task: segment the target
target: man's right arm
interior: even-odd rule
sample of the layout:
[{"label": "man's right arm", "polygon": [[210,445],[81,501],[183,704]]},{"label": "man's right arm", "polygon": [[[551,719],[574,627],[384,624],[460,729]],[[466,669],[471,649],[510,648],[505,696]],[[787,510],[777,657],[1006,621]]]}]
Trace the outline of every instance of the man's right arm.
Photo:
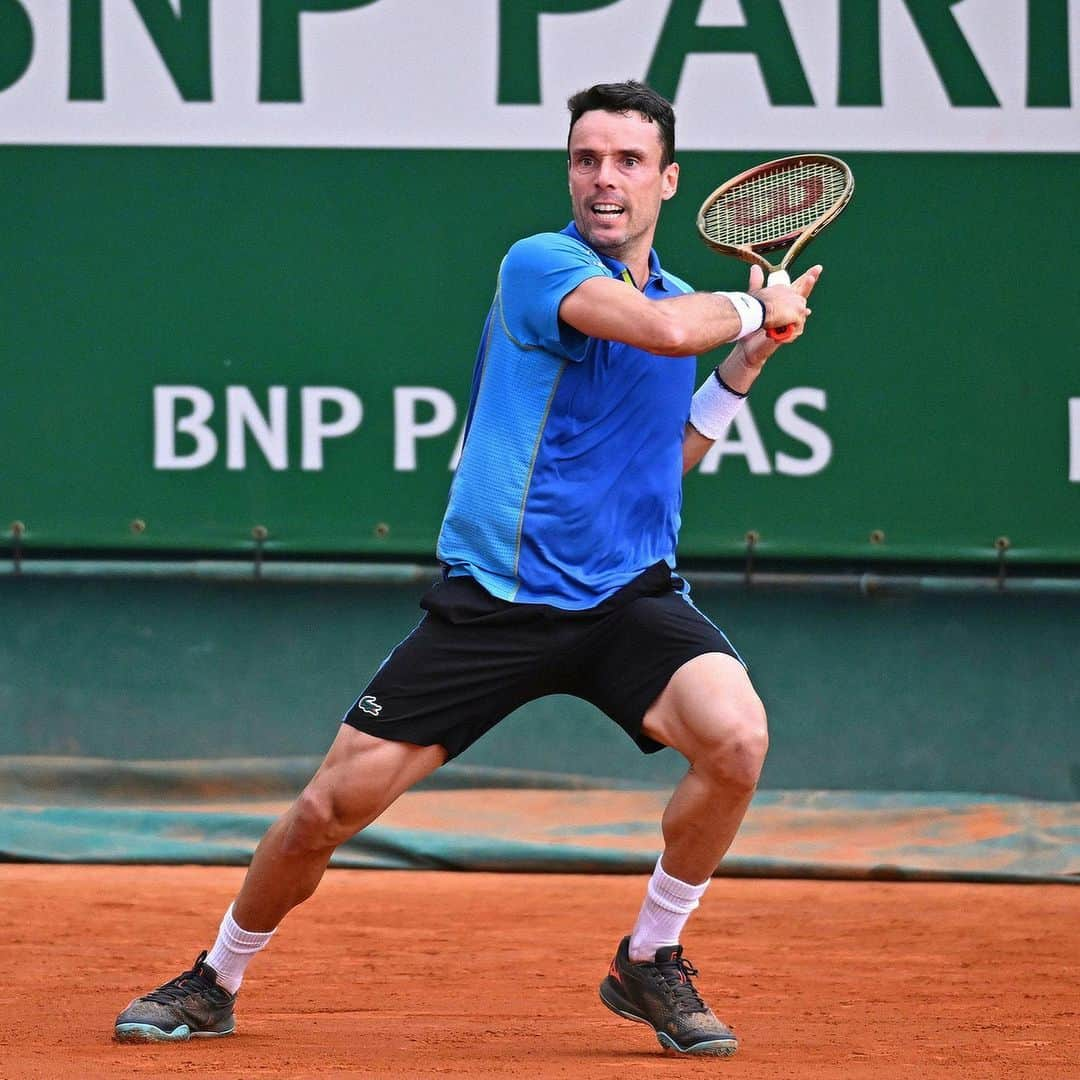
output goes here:
[{"label": "man's right arm", "polygon": [[[648,299],[635,288],[622,280],[597,276],[584,281],[564,297],[559,308],[559,318],[588,337],[623,342],[657,355],[676,356],[699,355],[736,339],[742,330],[742,320],[733,303],[721,293],[698,292],[657,300]],[[780,327],[794,324],[801,330],[808,313],[805,298],[791,286],[770,286],[751,293],[765,305],[765,327]]]}]

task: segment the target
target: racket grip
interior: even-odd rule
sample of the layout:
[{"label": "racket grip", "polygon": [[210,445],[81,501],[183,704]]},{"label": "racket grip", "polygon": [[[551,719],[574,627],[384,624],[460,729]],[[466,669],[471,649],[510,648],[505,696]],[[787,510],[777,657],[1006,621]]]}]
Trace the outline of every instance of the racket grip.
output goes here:
[{"label": "racket grip", "polygon": [[795,328],[793,324],[788,326],[776,328],[766,328],[766,335],[772,340],[779,343],[784,343],[791,340],[794,336]]},{"label": "racket grip", "polygon": [[[795,328],[792,324],[784,327],[766,328],[766,335],[772,340],[779,343],[790,341],[794,336]],[[784,270],[776,270],[769,273],[767,280],[767,285],[790,285],[791,281],[789,274]]]}]

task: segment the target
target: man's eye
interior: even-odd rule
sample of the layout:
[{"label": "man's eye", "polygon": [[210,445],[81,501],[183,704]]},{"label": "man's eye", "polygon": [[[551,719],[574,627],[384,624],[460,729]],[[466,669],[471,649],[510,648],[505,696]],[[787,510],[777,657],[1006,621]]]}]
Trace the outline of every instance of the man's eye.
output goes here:
[{"label": "man's eye", "polygon": [[628,157],[624,160],[624,164],[628,166],[634,166],[639,163],[637,157]]}]

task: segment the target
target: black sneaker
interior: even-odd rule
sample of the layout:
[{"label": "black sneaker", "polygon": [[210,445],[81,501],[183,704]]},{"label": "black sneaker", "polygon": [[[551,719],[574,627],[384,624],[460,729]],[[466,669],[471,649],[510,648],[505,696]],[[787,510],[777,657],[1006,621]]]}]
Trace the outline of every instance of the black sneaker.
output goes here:
[{"label": "black sneaker", "polygon": [[236,997],[217,984],[217,973],[205,961],[207,953],[203,950],[190,970],[143,996],[135,999],[118,1016],[115,1026],[115,1038],[122,1041],[186,1040],[195,1037],[213,1037],[233,1034],[235,1027],[233,1009]]},{"label": "black sneaker", "polygon": [[718,1019],[700,997],[690,979],[699,973],[683,956],[682,946],[665,947],[657,950],[654,961],[635,963],[629,959],[629,937],[622,940],[606,977],[600,985],[600,999],[610,1010],[627,1019],[652,1025],[662,1047],[687,1054],[703,1054],[729,1056],[737,1051],[738,1041],[733,1031]]}]

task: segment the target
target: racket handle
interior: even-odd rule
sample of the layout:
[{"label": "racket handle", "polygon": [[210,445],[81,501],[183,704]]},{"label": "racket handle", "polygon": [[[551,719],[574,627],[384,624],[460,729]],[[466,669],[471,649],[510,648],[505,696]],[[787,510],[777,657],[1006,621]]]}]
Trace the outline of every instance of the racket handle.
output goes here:
[{"label": "racket handle", "polygon": [[788,326],[777,328],[766,328],[766,334],[772,340],[779,343],[785,343],[791,340],[794,336],[795,328],[793,324]]},{"label": "racket handle", "polygon": [[[790,341],[794,336],[795,328],[793,324],[783,327],[765,329],[767,336],[772,340],[779,343]],[[791,281],[790,277],[785,270],[777,270],[769,273],[767,280],[767,285],[790,285]]]}]

